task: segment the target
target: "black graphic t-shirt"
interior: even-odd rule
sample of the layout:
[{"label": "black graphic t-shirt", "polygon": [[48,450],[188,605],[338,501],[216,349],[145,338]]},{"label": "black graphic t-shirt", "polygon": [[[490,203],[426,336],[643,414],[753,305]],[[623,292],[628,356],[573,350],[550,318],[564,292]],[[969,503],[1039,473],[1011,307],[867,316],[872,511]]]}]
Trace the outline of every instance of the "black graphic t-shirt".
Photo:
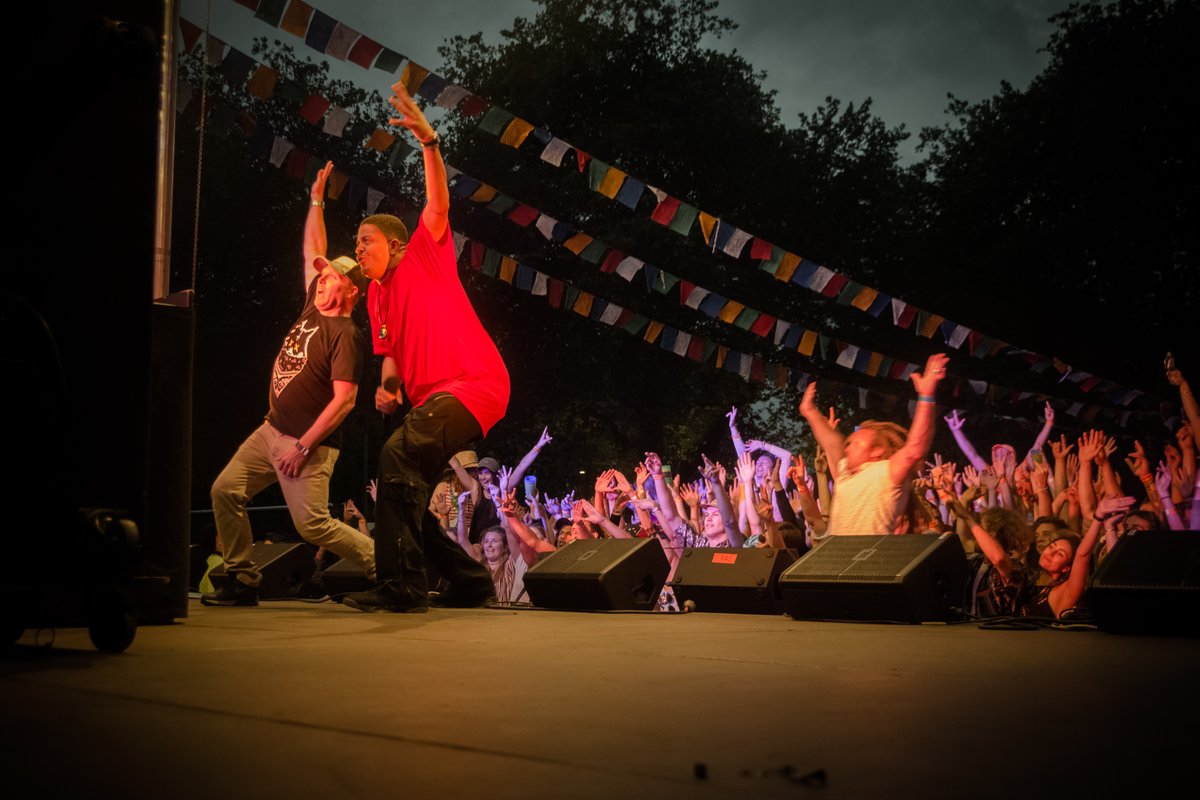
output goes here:
[{"label": "black graphic t-shirt", "polygon": [[[285,338],[273,366],[269,392],[269,407],[268,422],[284,434],[298,438],[304,434],[333,398],[333,380],[359,383],[363,359],[359,328],[350,317],[331,317],[321,314],[315,306],[316,278],[309,285],[304,310]],[[340,425],[319,444],[334,447],[341,447]]]}]

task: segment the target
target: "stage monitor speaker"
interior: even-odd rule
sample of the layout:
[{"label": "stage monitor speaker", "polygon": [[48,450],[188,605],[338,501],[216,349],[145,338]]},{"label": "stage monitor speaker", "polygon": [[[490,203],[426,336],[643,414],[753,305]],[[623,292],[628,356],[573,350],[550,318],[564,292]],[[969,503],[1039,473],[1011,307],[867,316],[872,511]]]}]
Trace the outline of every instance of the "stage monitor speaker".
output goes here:
[{"label": "stage monitor speaker", "polygon": [[778,583],[780,574],[797,560],[793,551],[768,548],[707,548],[686,548],[682,553],[671,585],[681,608],[690,601],[693,611],[762,614],[783,614],[784,609]]},{"label": "stage monitor speaker", "polygon": [[835,535],[825,540],[781,574],[779,584],[786,612],[795,619],[895,622],[915,623],[958,620],[968,578],[968,565],[962,545],[955,534],[873,535]]},{"label": "stage monitor speaker", "polygon": [[[293,599],[317,596],[312,581],[315,565],[316,547],[306,543],[275,543],[255,542],[252,548],[252,559],[262,574],[262,581],[259,588],[259,598],[264,599]],[[223,564],[211,570],[210,579],[216,588],[229,579]]]},{"label": "stage monitor speaker", "polygon": [[662,547],[656,539],[593,539],[577,540],[550,554],[528,569],[525,574],[524,583],[532,604],[541,608],[565,610],[652,610],[657,604],[670,568]]},{"label": "stage monitor speaker", "polygon": [[1085,600],[1092,608],[1098,628],[1109,632],[1200,635],[1200,531],[1129,531],[1122,536],[1114,548],[1098,565]]},{"label": "stage monitor speaker", "polygon": [[314,574],[314,583],[323,589],[325,593],[331,597],[341,596],[349,593],[369,591],[373,585],[361,568],[348,559],[342,558],[319,573],[319,581]]}]

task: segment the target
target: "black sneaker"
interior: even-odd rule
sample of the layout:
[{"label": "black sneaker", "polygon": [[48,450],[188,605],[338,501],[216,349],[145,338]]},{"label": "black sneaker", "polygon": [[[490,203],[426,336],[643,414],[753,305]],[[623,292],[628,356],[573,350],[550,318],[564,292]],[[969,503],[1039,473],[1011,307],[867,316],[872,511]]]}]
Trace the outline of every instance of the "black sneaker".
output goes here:
[{"label": "black sneaker", "polygon": [[373,589],[369,591],[345,594],[341,599],[343,605],[365,612],[424,613],[427,609],[427,603],[423,600],[399,595],[394,592],[378,589]]},{"label": "black sneaker", "polygon": [[208,606],[258,606],[259,590],[257,586],[251,586],[231,577],[216,591],[203,594],[200,599],[202,604]]}]

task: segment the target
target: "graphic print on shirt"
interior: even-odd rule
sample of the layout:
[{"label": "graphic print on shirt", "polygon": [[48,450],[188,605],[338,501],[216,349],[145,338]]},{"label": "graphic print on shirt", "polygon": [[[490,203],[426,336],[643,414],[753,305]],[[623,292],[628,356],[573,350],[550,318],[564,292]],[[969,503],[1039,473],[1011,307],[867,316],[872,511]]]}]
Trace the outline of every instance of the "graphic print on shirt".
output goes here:
[{"label": "graphic print on shirt", "polygon": [[284,341],[273,368],[272,375],[272,389],[274,396],[278,397],[294,377],[302,371],[308,361],[308,348],[311,338],[319,329],[319,324],[314,320],[312,327],[308,327],[305,320],[301,319],[291,329]]}]

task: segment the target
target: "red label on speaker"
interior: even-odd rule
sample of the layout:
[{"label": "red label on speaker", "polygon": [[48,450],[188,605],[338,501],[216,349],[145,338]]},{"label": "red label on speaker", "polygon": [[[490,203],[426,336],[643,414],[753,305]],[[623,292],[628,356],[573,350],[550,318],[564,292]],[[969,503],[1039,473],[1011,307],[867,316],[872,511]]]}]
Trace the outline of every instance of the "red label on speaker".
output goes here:
[{"label": "red label on speaker", "polygon": [[712,555],[712,563],[719,564],[735,564],[738,556],[736,552],[719,552]]}]

